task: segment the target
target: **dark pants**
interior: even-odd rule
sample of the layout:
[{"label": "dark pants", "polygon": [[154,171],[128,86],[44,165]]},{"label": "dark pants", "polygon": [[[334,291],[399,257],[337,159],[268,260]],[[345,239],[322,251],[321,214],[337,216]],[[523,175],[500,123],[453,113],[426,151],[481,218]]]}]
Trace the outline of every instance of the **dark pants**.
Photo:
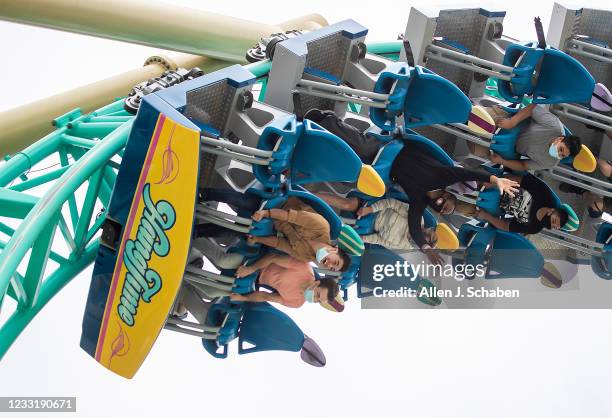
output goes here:
[{"label": "dark pants", "polygon": [[[259,209],[261,202],[261,198],[248,193],[241,193],[230,189],[210,188],[200,190],[200,201],[209,201],[222,202],[227,204],[242,217],[250,217],[252,213]],[[242,234],[215,224],[206,223],[195,226],[195,238],[206,237],[211,237],[225,244],[235,242]]]},{"label": "dark pants", "polygon": [[230,189],[210,188],[200,189],[200,201],[209,201],[222,202],[227,204],[238,213],[245,212],[250,216],[254,212],[259,209],[261,202],[261,198],[249,193],[241,193]]}]

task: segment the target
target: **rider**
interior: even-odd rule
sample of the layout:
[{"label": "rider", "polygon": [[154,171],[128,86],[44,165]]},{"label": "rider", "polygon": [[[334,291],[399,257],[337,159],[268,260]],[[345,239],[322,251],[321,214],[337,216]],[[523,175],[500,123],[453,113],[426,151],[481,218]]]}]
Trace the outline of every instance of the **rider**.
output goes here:
[{"label": "rider", "polygon": [[[518,154],[529,157],[526,159],[508,160],[495,153],[489,157],[493,163],[501,164],[505,167],[515,171],[537,170],[553,168],[563,159],[570,156],[574,157],[581,151],[581,141],[579,137],[574,135],[565,135],[565,130],[559,118],[542,105],[530,104],[511,115],[497,105],[486,109],[493,117],[498,127],[506,130],[512,129],[525,120],[529,119],[527,125],[522,129],[517,138],[515,149]],[[486,156],[490,153],[486,150],[484,155],[482,153],[484,147],[475,146],[480,152],[476,151],[476,155]]]},{"label": "rider", "polygon": [[444,261],[439,254],[426,240],[420,227],[424,211],[430,200],[428,192],[445,189],[446,187],[459,182],[474,181],[488,183],[499,189],[501,194],[506,193],[513,198],[519,184],[511,179],[498,178],[485,172],[456,166],[446,166],[432,156],[425,150],[407,141],[393,162],[391,169],[391,177],[393,181],[401,186],[408,197],[410,202],[408,217],[409,228],[413,239],[419,248],[425,252],[433,263],[440,264]]},{"label": "rider", "polygon": [[267,302],[279,303],[291,308],[299,308],[306,302],[314,303],[334,301],[339,292],[339,285],[332,279],[325,279],[315,280],[313,269],[309,262],[298,260],[290,256],[273,253],[269,253],[249,266],[240,266],[235,273],[238,278],[244,277],[261,270],[257,279],[258,284],[267,286],[275,290],[273,292],[257,291],[244,295],[233,293],[229,296],[233,301]]},{"label": "rider", "polygon": [[[409,204],[403,202],[399,200],[390,198],[378,200],[369,206],[361,206],[360,200],[356,197],[342,197],[334,195],[330,193],[322,192],[315,194],[334,208],[351,212],[355,212],[358,217],[362,217],[376,212],[376,217],[374,223],[374,232],[370,234],[361,235],[362,240],[367,243],[380,245],[389,249],[398,249],[409,250],[414,248],[410,241],[411,236],[408,221]],[[428,244],[433,247],[437,244],[437,235],[434,228],[421,228]]]}]

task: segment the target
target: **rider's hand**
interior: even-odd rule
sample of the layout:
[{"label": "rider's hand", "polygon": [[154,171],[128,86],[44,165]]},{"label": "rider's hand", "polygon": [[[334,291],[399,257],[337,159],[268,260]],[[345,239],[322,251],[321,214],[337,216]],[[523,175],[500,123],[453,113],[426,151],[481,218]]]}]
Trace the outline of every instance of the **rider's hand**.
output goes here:
[{"label": "rider's hand", "polygon": [[230,297],[231,300],[236,301],[245,301],[248,299],[243,295],[235,293],[230,293],[229,297]]},{"label": "rider's hand", "polygon": [[443,265],[444,263],[444,259],[440,254],[438,250],[434,248],[432,248],[426,245],[422,247],[423,252],[424,252],[432,264],[437,265]]},{"label": "rider's hand", "polygon": [[240,266],[236,269],[235,276],[238,278],[242,278],[247,276],[253,273],[254,271],[251,267],[247,266]]},{"label": "rider's hand", "polygon": [[514,125],[511,119],[507,118],[506,119],[502,119],[498,120],[496,124],[498,128],[506,129],[506,130],[514,128]]},{"label": "rider's hand", "polygon": [[261,210],[254,212],[252,215],[252,219],[257,222],[261,220],[267,216],[268,212],[267,210]]},{"label": "rider's hand", "polygon": [[247,238],[247,242],[249,245],[253,245],[259,242],[256,236],[250,235],[248,235]]},{"label": "rider's hand", "polygon": [[369,214],[373,213],[373,208],[371,207],[364,207],[366,206],[359,208],[356,213],[358,218],[369,215]]},{"label": "rider's hand", "polygon": [[500,196],[506,193],[511,197],[514,197],[519,190],[520,184],[515,181],[510,179],[493,176],[493,184],[497,187],[500,192]]}]

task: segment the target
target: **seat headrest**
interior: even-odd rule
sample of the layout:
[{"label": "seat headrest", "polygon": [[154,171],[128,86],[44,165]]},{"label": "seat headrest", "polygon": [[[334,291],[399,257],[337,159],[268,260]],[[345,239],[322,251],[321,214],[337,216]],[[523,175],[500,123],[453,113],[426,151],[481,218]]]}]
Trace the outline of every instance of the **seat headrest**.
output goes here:
[{"label": "seat headrest", "polygon": [[573,166],[576,170],[589,173],[595,171],[597,164],[596,159],[588,147],[582,144],[581,149],[578,154],[574,157],[573,162]]},{"label": "seat headrest", "polygon": [[559,208],[565,210],[568,215],[568,219],[566,223],[560,229],[567,232],[573,232],[579,229],[580,221],[576,213],[570,205],[563,203]]},{"label": "seat headrest", "polygon": [[360,256],[365,252],[365,246],[361,238],[357,232],[349,225],[343,224],[340,229],[340,232],[337,239],[338,247],[343,250],[349,255]]},{"label": "seat headrest", "polygon": [[472,107],[469,117],[467,125],[468,129],[469,129],[477,135],[480,135],[488,133],[491,134],[495,133],[496,129],[496,125],[494,120],[487,110],[482,106],[477,105]]},{"label": "seat headrest", "polygon": [[459,241],[457,236],[453,230],[445,223],[438,223],[436,228],[436,232],[438,237],[437,247],[444,250],[455,250],[459,248]]}]

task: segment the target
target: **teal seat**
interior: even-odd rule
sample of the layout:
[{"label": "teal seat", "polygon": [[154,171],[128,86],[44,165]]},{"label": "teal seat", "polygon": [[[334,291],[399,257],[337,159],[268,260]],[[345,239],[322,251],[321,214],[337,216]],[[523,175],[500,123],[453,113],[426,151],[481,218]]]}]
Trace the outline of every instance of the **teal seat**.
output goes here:
[{"label": "teal seat", "polygon": [[603,247],[601,255],[593,255],[591,259],[591,265],[594,272],[599,277],[606,280],[612,280],[612,224],[605,222],[599,226],[596,237],[596,242],[603,244]]},{"label": "teal seat", "polygon": [[462,123],[468,120],[472,105],[468,98],[455,84],[424,67],[416,66],[406,95],[404,111],[404,123],[406,128],[411,128],[436,124],[455,123]]},{"label": "teal seat", "polygon": [[404,143],[400,140],[392,140],[381,147],[378,154],[375,158],[372,165],[387,187],[392,183],[390,176],[390,173],[393,162],[404,146]]},{"label": "teal seat", "polygon": [[[530,42],[523,44],[512,44],[506,49],[503,64],[514,67],[511,81],[498,80],[498,91],[503,98],[514,103],[520,103],[526,95],[533,96],[533,103],[540,104],[565,103],[589,103],[595,84],[595,80],[581,63],[571,56],[552,47],[540,48],[537,42]],[[537,79],[534,85],[532,80],[536,68],[538,72]]]},{"label": "teal seat", "polygon": [[475,265],[482,264],[486,266],[485,279],[522,278],[536,278],[541,276],[544,265],[544,258],[535,246],[526,238],[520,234],[498,230],[490,226],[476,225],[465,223],[459,230],[458,237],[461,244],[466,247],[466,253],[465,260],[454,260],[454,264],[458,262]]},{"label": "teal seat", "polygon": [[405,63],[397,62],[389,65],[380,75],[374,86],[374,92],[389,95],[387,104],[385,108],[370,107],[369,112],[370,118],[374,124],[382,130],[391,131],[396,127],[395,117],[401,114],[404,110],[406,98],[414,71]]},{"label": "teal seat", "polygon": [[[287,315],[266,302],[262,303],[247,303],[238,334],[238,350],[239,354],[245,354],[264,351],[292,351],[296,352],[301,350],[305,339],[305,335],[293,320]],[[247,348],[247,344],[253,345]]]},{"label": "teal seat", "polygon": [[586,68],[577,60],[573,57],[563,52],[551,47],[547,47],[542,60],[536,85],[533,92],[533,103],[541,104],[564,103],[589,103],[595,86],[595,80]]},{"label": "teal seat", "polygon": [[281,174],[290,168],[293,152],[298,139],[299,130],[298,129],[295,116],[292,115],[285,118],[279,118],[264,129],[264,130],[258,141],[257,148],[266,151],[273,151],[271,163],[267,166],[263,165],[253,164],[252,167],[254,176],[266,187],[276,190],[281,186]]},{"label": "teal seat", "polygon": [[534,72],[544,53],[544,49],[538,47],[538,42],[531,42],[524,44],[511,44],[506,49],[503,61],[503,65],[513,67],[512,76],[511,81],[502,80],[498,80],[498,93],[506,100],[513,103],[521,103],[525,95],[531,95],[534,90],[532,83],[532,79]]},{"label": "teal seat", "polygon": [[356,181],[361,173],[362,163],[359,158],[346,142],[317,124],[307,119],[297,126],[299,137],[292,156],[290,176],[290,184],[306,184],[330,181],[334,182],[343,181]]},{"label": "teal seat", "polygon": [[499,206],[501,197],[498,189],[494,188],[489,188],[491,189],[486,189],[480,192],[477,199],[476,204],[478,207],[495,216],[499,217],[503,215],[503,213]]},{"label": "teal seat", "polygon": [[545,260],[537,248],[525,237],[519,234],[497,230],[495,236],[493,250],[486,278],[489,279],[514,278],[539,278],[542,274]]},{"label": "teal seat", "polygon": [[[520,156],[516,151],[516,142],[521,131],[530,122],[524,121],[517,126],[508,130],[500,130],[497,134],[493,136],[491,143],[491,150],[506,159],[511,160],[516,160],[520,158]],[[519,109],[501,106],[503,110],[504,110],[512,115],[516,113]]]},{"label": "teal seat", "polygon": [[220,327],[219,336],[215,339],[202,339],[202,343],[205,350],[214,357],[219,358],[226,358],[228,353],[227,348],[229,342],[237,336],[241,318],[244,312],[244,305],[241,303],[235,303],[231,302],[225,298],[220,298],[214,302],[208,311],[205,321],[205,325],[212,327]]}]

